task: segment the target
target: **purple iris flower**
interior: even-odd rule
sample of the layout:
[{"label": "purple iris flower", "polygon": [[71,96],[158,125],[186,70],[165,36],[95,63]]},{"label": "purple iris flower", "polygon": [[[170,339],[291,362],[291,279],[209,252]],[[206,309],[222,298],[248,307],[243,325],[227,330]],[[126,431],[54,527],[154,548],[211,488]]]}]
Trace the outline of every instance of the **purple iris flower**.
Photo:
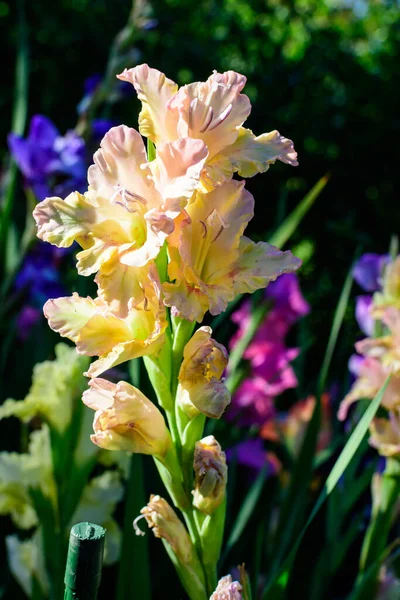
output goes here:
[{"label": "purple iris flower", "polygon": [[389,257],[386,255],[382,255],[371,253],[367,253],[362,255],[353,268],[353,278],[364,291],[369,292],[374,292],[381,289],[381,278],[383,269],[389,261]]},{"label": "purple iris flower", "polygon": [[75,190],[84,191],[86,187],[86,150],[84,140],[73,132],[68,132],[65,136],[61,136],[54,124],[47,118],[41,115],[35,115],[31,120],[28,136],[24,138],[15,134],[9,134],[8,141],[10,150],[28,184],[33,190],[36,197],[40,200],[53,194],[60,195],[65,195]]}]

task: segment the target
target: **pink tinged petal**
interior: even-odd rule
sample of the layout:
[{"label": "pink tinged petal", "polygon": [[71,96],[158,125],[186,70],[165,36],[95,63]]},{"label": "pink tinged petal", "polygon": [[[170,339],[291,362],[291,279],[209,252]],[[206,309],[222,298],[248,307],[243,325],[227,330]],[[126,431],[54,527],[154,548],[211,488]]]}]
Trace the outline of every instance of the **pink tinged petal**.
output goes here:
[{"label": "pink tinged petal", "polygon": [[117,76],[121,80],[129,82],[133,85],[142,104],[142,108],[139,118],[139,128],[142,135],[149,138],[157,144],[161,141],[175,140],[178,136],[176,130],[177,122],[173,115],[168,109],[168,104],[178,89],[177,84],[170,80],[162,73],[156,69],[149,68],[147,64],[143,64],[130,69],[125,69],[124,72]]},{"label": "pink tinged petal", "polygon": [[[338,417],[339,420],[345,420],[350,406],[356,401],[360,399],[368,399],[372,400],[383,384],[389,372],[376,357],[367,356],[359,366],[358,373],[358,377],[352,387],[339,406]],[[393,374],[382,399],[382,406],[388,410],[391,410],[400,404],[400,377]],[[368,339],[363,341],[369,341]]]},{"label": "pink tinged petal", "polygon": [[88,175],[89,185],[99,194],[115,202],[119,202],[127,206],[133,205],[138,202],[144,204],[155,192],[148,176],[150,172],[146,169],[147,158],[142,136],[134,129],[122,125],[110,129],[103,138],[100,149],[94,154],[94,165],[89,166]]},{"label": "pink tinged petal", "polygon": [[178,130],[181,137],[187,136],[202,139],[208,147],[210,158],[226,147],[230,145],[236,140],[239,129],[250,113],[251,107],[248,97],[240,93],[246,82],[246,77],[232,71],[221,74],[215,72],[207,81],[190,84],[181,88],[171,102],[169,107],[174,113],[179,115],[179,123]]},{"label": "pink tinged petal", "polygon": [[89,381],[90,388],[83,393],[82,400],[85,405],[94,410],[101,410],[103,411],[109,409],[113,403],[113,396],[117,386],[107,380],[100,378],[96,378]]},{"label": "pink tinged petal", "polygon": [[185,200],[190,198],[199,184],[201,173],[208,154],[206,146],[201,140],[188,138],[183,138],[171,143],[166,143],[160,142],[157,147],[157,159],[148,165],[152,172],[156,188],[161,195],[164,201],[164,210],[168,211],[168,216],[173,218],[178,215],[182,208],[180,202],[171,202],[170,199]]},{"label": "pink tinged petal", "polygon": [[194,321],[201,322],[208,309],[209,303],[208,296],[199,289],[189,285],[184,281],[172,284],[170,283],[163,283],[162,288],[164,296],[164,302],[166,306],[170,306],[174,316],[182,316],[187,320],[192,322]]},{"label": "pink tinged petal", "polygon": [[44,241],[51,243],[59,247],[69,247],[76,240],[80,243],[86,239],[96,218],[95,208],[87,198],[76,191],[68,196],[65,200],[55,197],[46,199],[38,204],[32,212],[38,228],[38,237]]},{"label": "pink tinged petal", "polygon": [[266,287],[270,281],[274,281],[278,277],[284,273],[289,273],[298,269],[302,265],[301,260],[296,257],[289,251],[282,252],[275,247],[267,243],[261,242],[255,243],[244,236],[241,239],[239,252],[240,256],[236,264],[233,269],[234,285],[235,295],[243,293],[251,293],[258,289]]},{"label": "pink tinged petal", "polygon": [[48,300],[45,304],[43,310],[44,314],[48,321],[51,328],[62,336],[76,342],[81,330],[93,315],[98,311],[98,307],[93,299],[89,298],[81,298],[75,293],[70,297],[63,297],[52,300]]}]

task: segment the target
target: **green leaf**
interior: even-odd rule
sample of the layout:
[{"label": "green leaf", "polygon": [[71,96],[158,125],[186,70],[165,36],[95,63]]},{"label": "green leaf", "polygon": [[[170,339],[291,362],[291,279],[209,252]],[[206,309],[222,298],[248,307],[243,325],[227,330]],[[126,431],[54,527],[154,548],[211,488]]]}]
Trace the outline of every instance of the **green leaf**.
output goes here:
[{"label": "green leaf", "polygon": [[300,530],[301,526],[304,521],[304,515],[309,488],[309,484],[312,476],[315,452],[321,417],[321,407],[319,399],[317,399],[312,417],[307,428],[298,458],[293,469],[288,489],[281,507],[279,520],[275,536],[274,551],[271,560],[271,574],[277,573],[284,557],[293,543],[293,539]]},{"label": "green leaf", "polygon": [[[16,134],[22,135],[24,131],[27,115],[28,89],[28,76],[29,75],[27,33],[24,5],[23,0],[19,0],[17,5],[18,11],[17,38],[17,51],[15,73],[15,95],[11,131]],[[12,265],[15,259],[9,261],[7,257],[7,252],[9,248],[9,229],[14,200],[18,169],[16,163],[12,160],[9,167],[0,224],[0,253],[4,256],[2,265],[4,269],[7,264]]]},{"label": "green leaf", "polygon": [[259,499],[265,483],[267,466],[264,465],[248,493],[240,509],[237,517],[228,539],[224,552],[222,560],[224,560],[230,551],[240,538],[244,530],[247,525],[252,514]]},{"label": "green leaf", "polygon": [[327,174],[320,179],[297,206],[284,221],[270,238],[268,242],[279,248],[282,248],[297,228],[316,200],[328,182],[330,176]]},{"label": "green leaf", "polygon": [[330,334],[320,373],[317,386],[317,393],[319,397],[324,391],[326,386],[328,374],[334,351],[345,314],[349,300],[353,281],[352,274],[352,267],[351,267],[345,280],[335,312]]},{"label": "green leaf", "polygon": [[382,401],[383,396],[390,379],[389,375],[383,385],[369,405],[355,428],[338,458],[327,479],[324,487],[305,525],[297,539],[290,553],[287,557],[277,575],[272,579],[264,590],[262,597],[263,600],[283,600],[288,581],[290,570],[305,533],[317,514],[324,502],[334,489],[337,483],[342,476],[357,451],[367,432],[370,424],[376,413]]}]

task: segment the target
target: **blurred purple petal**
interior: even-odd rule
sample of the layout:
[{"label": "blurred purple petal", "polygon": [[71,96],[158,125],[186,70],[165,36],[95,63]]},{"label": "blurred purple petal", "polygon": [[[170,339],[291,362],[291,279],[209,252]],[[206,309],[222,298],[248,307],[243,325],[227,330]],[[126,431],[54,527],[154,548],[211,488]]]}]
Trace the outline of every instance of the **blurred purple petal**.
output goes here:
[{"label": "blurred purple petal", "polygon": [[74,132],[69,132],[64,136],[60,136],[56,128],[48,118],[39,115],[32,118],[28,136],[24,139],[11,133],[8,139],[10,150],[26,180],[28,186],[32,188],[36,197],[40,200],[57,192],[58,186],[65,187],[69,192],[75,190],[84,191],[87,186],[86,180],[87,164],[86,148],[84,140]]},{"label": "blurred purple petal", "polygon": [[92,136],[96,141],[100,141],[109,130],[111,128],[116,125],[116,122],[106,119],[94,119],[92,122]]},{"label": "blurred purple petal", "polygon": [[373,300],[372,296],[363,295],[356,298],[356,305],[355,314],[357,322],[361,330],[365,335],[369,336],[373,336],[374,324],[374,320],[371,315],[370,309],[372,305]]},{"label": "blurred purple petal", "polygon": [[354,377],[358,377],[360,370],[361,366],[365,359],[363,356],[357,354],[353,354],[350,358],[348,363],[348,367],[350,372]]},{"label": "blurred purple petal", "polygon": [[66,293],[66,289],[61,280],[59,269],[60,263],[65,254],[65,250],[60,253],[60,249],[43,242],[38,242],[26,257],[15,279],[14,286],[15,290],[19,292],[23,292],[30,303],[35,305],[41,307],[47,299],[60,297]]},{"label": "blurred purple petal", "polygon": [[232,448],[228,449],[226,453],[228,462],[235,459],[240,464],[258,472],[267,464],[267,469],[266,476],[271,475],[276,475],[280,467],[279,463],[272,454],[266,451],[263,445],[263,441],[259,438],[255,438],[241,442]]},{"label": "blurred purple petal", "polygon": [[353,269],[353,277],[355,280],[363,290],[370,292],[378,291],[381,287],[381,277],[383,268],[389,259],[387,255],[382,255],[371,253],[366,253],[358,260]]},{"label": "blurred purple petal", "polygon": [[31,120],[28,136],[28,138],[31,144],[38,145],[43,148],[52,148],[54,142],[59,135],[58,131],[54,124],[46,117],[42,115],[34,115]]},{"label": "blurred purple petal", "polygon": [[26,177],[32,176],[30,165],[31,161],[30,156],[30,148],[26,141],[21,137],[15,134],[11,133],[7,136],[9,149],[12,155],[18,166],[23,173]]},{"label": "blurred purple petal", "polygon": [[100,83],[102,79],[102,75],[98,73],[92,75],[87,78],[86,79],[84,83],[84,94],[87,95],[92,95],[96,90]]},{"label": "blurred purple petal", "polygon": [[39,320],[42,316],[42,312],[40,309],[29,306],[24,306],[17,317],[16,323],[17,327],[18,336],[23,342],[28,338],[32,328]]},{"label": "blurred purple petal", "polygon": [[275,302],[275,307],[287,311],[289,316],[295,320],[300,317],[304,316],[309,313],[310,307],[301,292],[297,276],[294,274],[283,274],[274,281],[269,284],[266,290],[266,298],[272,298]]}]

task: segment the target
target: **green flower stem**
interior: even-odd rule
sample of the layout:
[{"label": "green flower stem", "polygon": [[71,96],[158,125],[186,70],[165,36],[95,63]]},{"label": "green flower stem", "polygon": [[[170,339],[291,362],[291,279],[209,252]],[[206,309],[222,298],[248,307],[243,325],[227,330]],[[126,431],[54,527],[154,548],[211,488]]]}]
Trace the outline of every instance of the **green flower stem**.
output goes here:
[{"label": "green flower stem", "polygon": [[191,503],[185,491],[182,479],[183,473],[179,462],[177,456],[175,447],[172,446],[165,457],[153,457],[161,478],[173,501],[174,505],[182,511],[189,510]]},{"label": "green flower stem", "polygon": [[378,576],[380,565],[379,558],[382,554],[387,544],[391,526],[392,525],[394,509],[400,494],[400,460],[393,458],[388,458],[385,470],[382,477],[380,494],[379,505],[374,508],[369,526],[366,533],[361,554],[360,565],[360,570],[362,574],[375,564],[374,584],[371,588],[371,598],[374,598],[372,587],[376,590]]},{"label": "green flower stem", "polygon": [[[164,353],[156,358],[152,356],[144,356],[143,359],[149,378],[156,395],[159,405],[164,409],[167,419],[173,442],[179,452],[180,447],[180,438],[175,416],[174,401],[170,391],[170,384],[168,380],[168,374],[170,371],[164,367],[164,363],[167,362],[168,355]],[[160,359],[164,359],[161,364]]]},{"label": "green flower stem", "polygon": [[174,565],[180,580],[185,589],[190,597],[190,600],[207,600],[208,596],[206,592],[204,580],[199,575],[199,571],[201,574],[201,569],[199,564],[182,564],[178,559],[168,542],[162,540],[165,548],[171,560]]},{"label": "green flower stem", "polygon": [[217,587],[217,565],[220,555],[223,538],[226,510],[226,495],[223,501],[210,516],[196,509],[193,509],[193,514],[196,522],[197,528],[200,534],[203,560],[203,564],[210,594]]},{"label": "green flower stem", "polygon": [[196,323],[194,322],[187,321],[177,317],[171,317],[173,333],[172,352],[172,365],[171,388],[172,397],[175,398],[179,381],[178,377],[180,368],[182,361],[184,349],[191,337]]}]

